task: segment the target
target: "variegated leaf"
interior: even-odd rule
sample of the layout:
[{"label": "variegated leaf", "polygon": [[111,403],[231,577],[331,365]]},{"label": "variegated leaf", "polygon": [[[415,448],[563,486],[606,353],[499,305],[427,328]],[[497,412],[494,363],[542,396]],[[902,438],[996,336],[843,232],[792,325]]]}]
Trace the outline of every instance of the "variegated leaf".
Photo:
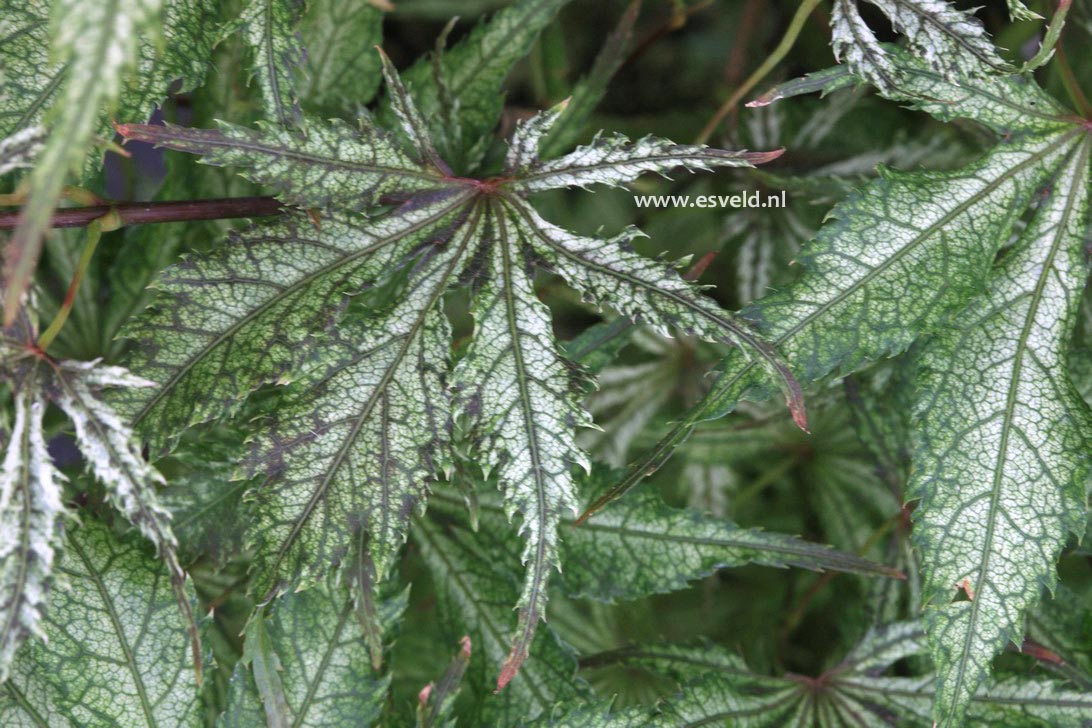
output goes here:
[{"label": "variegated leaf", "polygon": [[921,373],[915,407],[919,423],[911,494],[921,499],[913,535],[922,552],[931,647],[938,670],[937,720],[944,726],[961,724],[963,711],[989,673],[991,659],[1010,641],[1022,641],[1025,610],[1037,601],[1043,587],[1055,584],[1055,563],[1070,533],[1082,535],[1085,522],[1085,478],[1090,469],[1086,453],[1092,441],[1092,417],[1066,375],[1067,349],[1087,271],[1082,251],[1088,220],[1090,139],[1073,149],[1057,173],[1033,220],[991,277],[986,294],[975,300],[951,327],[941,332],[920,356]]}]

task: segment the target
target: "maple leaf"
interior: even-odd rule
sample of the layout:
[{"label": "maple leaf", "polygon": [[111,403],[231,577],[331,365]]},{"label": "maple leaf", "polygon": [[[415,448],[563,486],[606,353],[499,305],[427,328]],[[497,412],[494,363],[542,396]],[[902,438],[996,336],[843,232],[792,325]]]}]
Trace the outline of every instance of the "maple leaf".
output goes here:
[{"label": "maple leaf", "polygon": [[143,457],[131,430],[102,398],[104,388],[152,386],[119,367],[53,359],[31,343],[37,339],[28,315],[24,311],[0,341],[0,374],[12,390],[16,416],[2,443],[5,451],[0,480],[0,582],[0,675],[5,677],[17,650],[29,634],[42,634],[39,625],[54,578],[53,566],[64,517],[61,488],[65,478],[55,467],[46,446],[42,419],[50,401],[65,413],[74,426],[77,445],[94,477],[104,485],[109,502],[154,545],[168,568],[180,608],[191,628],[195,667],[201,663],[196,628],[184,586],[186,577],[176,555],[177,542],[170,526],[170,513],[160,505],[155,488],[165,480]]},{"label": "maple leaf", "polygon": [[[616,664],[638,667],[668,676],[680,683],[680,691],[660,701],[651,711],[641,708],[618,710],[603,702],[571,705],[565,712],[534,724],[578,728],[625,728],[650,725],[657,726],[701,725],[725,722],[747,728],[775,728],[786,725],[826,728],[849,725],[862,726],[929,724],[933,700],[933,676],[926,671],[909,677],[891,670],[897,661],[913,659],[927,652],[924,629],[919,622],[897,622],[871,628],[842,660],[816,678],[798,675],[768,676],[752,670],[740,656],[716,644],[641,644],[584,659],[589,667]],[[994,727],[1021,726],[1082,728],[1092,704],[1092,696],[1058,680],[1010,676],[996,679],[975,694],[968,710],[969,725]]]},{"label": "maple leaf", "polygon": [[[988,678],[992,659],[1010,641],[1021,639],[1023,614],[1057,578],[1053,567],[1070,533],[1080,534],[1086,510],[1083,486],[1090,464],[1083,456],[1092,433],[1088,409],[1066,375],[1067,343],[1075,325],[1086,273],[1082,247],[1088,224],[1090,126],[1040,89],[1030,77],[991,78],[983,71],[953,81],[902,51],[887,49],[902,78],[900,87],[883,93],[945,120],[972,119],[996,134],[998,141],[980,160],[952,171],[907,173],[888,170],[832,210],[831,220],[801,253],[805,273],[793,284],[755,302],[743,312],[789,361],[795,374],[804,381],[850,372],[923,341],[910,362],[919,370],[913,438],[916,467],[908,493],[922,502],[915,512],[914,539],[922,551],[930,639],[937,668],[936,715],[940,725],[958,725],[978,687]],[[697,422],[726,414],[743,398],[761,396],[763,385],[749,377],[752,364],[730,355],[717,384],[701,404],[631,468],[631,473],[593,508],[598,508],[653,469]],[[1028,207],[1035,211],[1027,227],[1017,232],[1017,221]],[[846,77],[831,76],[825,83],[843,85]],[[973,599],[953,602],[960,591]]]},{"label": "maple leaf", "polygon": [[[250,533],[256,549],[254,588],[262,598],[317,580],[345,553],[361,528],[368,532],[368,553],[381,580],[404,542],[409,517],[422,503],[439,467],[451,458],[453,417],[468,431],[482,462],[497,478],[509,517],[521,515],[527,568],[517,631],[499,681],[501,687],[518,671],[545,611],[549,573],[558,563],[558,525],[576,506],[571,468],[588,463],[574,436],[590,420],[579,404],[579,373],[553,337],[550,312],[533,291],[534,270],[555,271],[600,307],[608,306],[665,334],[672,330],[741,347],[779,382],[800,422],[804,416],[799,387],[767,345],[667,264],[642,257],[628,247],[637,230],[607,239],[578,236],[543,220],[526,197],[535,191],[593,184],[621,185],[644,173],[746,166],[771,160],[780,153],[729,152],[648,137],[633,141],[606,134],[556,160],[542,160],[536,150],[561,109],[542,113],[517,128],[501,175],[480,179],[451,176],[415,103],[384,56],[388,96],[399,129],[393,135],[364,117],[358,128],[306,120],[307,136],[283,127],[198,129],[120,124],[123,136],[201,155],[206,163],[235,166],[245,177],[274,189],[286,204],[325,209],[318,229],[301,212],[247,230],[217,251],[167,270],[153,311],[128,332],[141,343],[131,365],[157,383],[144,393],[127,390],[123,407],[160,448],[185,427],[235,411],[252,390],[264,384],[293,380],[282,406],[257,437],[244,465],[245,474],[265,478],[250,494],[260,514]],[[446,291],[470,281],[476,332],[464,356],[451,367],[449,325],[440,305]]]}]

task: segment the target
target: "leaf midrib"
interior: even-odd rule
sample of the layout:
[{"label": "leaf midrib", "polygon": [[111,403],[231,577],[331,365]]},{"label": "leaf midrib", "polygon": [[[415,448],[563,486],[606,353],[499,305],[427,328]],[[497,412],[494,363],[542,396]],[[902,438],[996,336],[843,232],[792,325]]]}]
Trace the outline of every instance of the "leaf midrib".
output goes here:
[{"label": "leaf midrib", "polygon": [[352,601],[350,597],[338,616],[338,620],[332,637],[314,674],[313,679],[308,682],[308,689],[292,723],[293,728],[299,728],[302,724],[313,702],[324,672],[330,662],[332,655],[339,645],[340,638],[348,617],[352,610]]},{"label": "leaf midrib", "polygon": [[752,332],[726,318],[704,309],[676,292],[665,290],[603,264],[591,262],[564,247],[557,244],[544,234],[524,204],[513,198],[509,198],[509,205],[524,221],[540,241],[581,266],[596,270],[607,276],[623,281],[632,286],[663,297],[678,305],[687,309],[712,322],[730,333],[730,337],[745,343],[772,367],[779,371],[783,371],[783,366],[778,361],[776,355],[765,342]]},{"label": "leaf midrib", "polygon": [[140,705],[149,726],[157,725],[152,706],[147,693],[142,674],[136,662],[136,658],[125,634],[119,616],[109,592],[102,580],[100,575],[81,546],[76,539],[69,539],[69,546],[78,555],[84,566],[85,574],[78,575],[90,578],[99,594],[117,637],[138,694]]},{"label": "leaf midrib", "polygon": [[[1083,142],[1071,185],[1066,197],[1066,202],[1052,242],[1031,295],[1022,329],[1016,345],[1010,381],[1007,390],[1000,441],[995,462],[982,561],[975,584],[974,594],[979,597],[987,585],[989,568],[994,549],[992,545],[1005,477],[1009,446],[1024,360],[1027,353],[1028,341],[1043,295],[1046,282],[1053,273],[1055,259],[1068,233],[1068,224],[1076,204],[1075,199],[1080,190],[1082,176],[1087,176],[1088,158],[1092,142],[1092,137]],[[982,599],[972,598],[966,635],[963,641],[953,693],[958,696],[965,680]]]},{"label": "leaf midrib", "polygon": [[545,491],[547,486],[539,449],[539,428],[532,409],[528,387],[528,376],[521,346],[521,333],[518,327],[512,281],[510,239],[501,215],[502,205],[493,204],[491,210],[498,229],[497,246],[502,268],[502,285],[512,354],[515,364],[519,393],[519,400],[527,436],[535,483],[536,512],[535,519],[538,523],[537,536],[534,543],[535,556],[531,569],[531,583],[525,587],[530,596],[524,609],[527,615],[522,621],[522,631],[516,641],[522,652],[527,653],[540,615],[536,602],[545,596],[542,592],[545,579],[546,544],[551,530],[548,521]]},{"label": "leaf midrib", "polygon": [[422,306],[416,319],[408,331],[402,335],[403,340],[397,353],[388,364],[360,413],[351,427],[317,487],[312,494],[302,514],[294,520],[292,528],[279,547],[273,562],[265,573],[276,581],[275,575],[288,552],[295,543],[314,509],[325,495],[333,479],[355,442],[357,436],[378,400],[385,397],[386,389],[414,340],[418,335],[426,317],[447,289],[449,280],[461,261],[464,253],[474,236],[479,218],[479,210],[475,207],[468,222],[464,222],[467,228],[457,250],[453,255],[440,279],[436,284],[427,304]]},{"label": "leaf midrib", "polygon": [[[33,485],[30,464],[32,428],[38,426],[32,420],[35,401],[31,400],[25,404],[24,425],[20,440],[21,461],[23,465],[20,474],[23,499],[19,533],[20,544],[13,604],[6,612],[3,628],[0,632],[4,642],[10,641],[20,610],[17,606],[25,597],[24,591],[26,583],[26,577],[29,570],[27,557],[30,547],[30,524],[32,493]],[[18,392],[15,398],[17,407],[19,395],[32,391],[36,383],[29,375],[23,383],[24,392]],[[37,364],[33,371],[37,372]]]}]

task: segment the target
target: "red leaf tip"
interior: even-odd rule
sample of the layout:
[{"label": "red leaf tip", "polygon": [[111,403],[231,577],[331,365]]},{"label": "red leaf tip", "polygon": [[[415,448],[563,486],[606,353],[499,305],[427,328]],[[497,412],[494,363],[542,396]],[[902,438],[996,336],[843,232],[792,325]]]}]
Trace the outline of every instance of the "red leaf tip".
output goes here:
[{"label": "red leaf tip", "polygon": [[509,654],[503,665],[497,681],[497,686],[494,693],[499,693],[519,672],[527,656],[526,650],[522,650],[514,645],[512,650]]},{"label": "red leaf tip", "polygon": [[765,152],[751,152],[746,154],[747,161],[751,162],[753,164],[761,164],[769,162],[783,155],[786,149],[783,147],[778,149]]}]

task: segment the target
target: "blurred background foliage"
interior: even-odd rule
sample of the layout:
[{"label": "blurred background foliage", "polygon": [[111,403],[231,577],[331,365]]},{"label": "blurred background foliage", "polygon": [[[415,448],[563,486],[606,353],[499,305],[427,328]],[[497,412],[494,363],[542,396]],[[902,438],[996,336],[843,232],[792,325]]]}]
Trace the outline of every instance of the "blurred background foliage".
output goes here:
[{"label": "blurred background foliage", "polygon": [[[635,668],[606,665],[594,656],[640,641],[708,639],[739,651],[756,672],[816,674],[836,663],[860,637],[862,624],[905,618],[917,612],[915,568],[908,541],[909,511],[902,503],[907,471],[899,361],[892,361],[809,391],[812,434],[799,432],[780,403],[745,406],[729,417],[703,425],[643,487],[661,491],[670,504],[710,512],[746,526],[791,533],[899,567],[909,578],[901,582],[751,566],[721,571],[678,593],[607,605],[553,595],[549,626],[582,656],[582,676],[604,695],[618,694],[617,705],[648,702],[673,690],[674,683]],[[704,262],[700,280],[722,305],[735,310],[794,277],[793,258],[835,202],[885,164],[900,169],[956,167],[977,154],[988,140],[973,124],[942,124],[858,89],[754,109],[737,107],[711,137],[712,145],[759,150],[785,147],[785,155],[760,170],[735,170],[669,180],[648,176],[626,189],[548,193],[537,200],[545,217],[576,231],[614,233],[634,223],[649,235],[636,243],[644,254]],[[722,102],[774,50],[798,4],[787,0],[644,0],[631,32],[612,58],[617,70],[585,127],[584,139],[598,129],[692,141]],[[208,639],[223,668],[209,684],[211,705],[241,652],[240,630],[252,606],[245,595],[246,554],[223,559],[208,555],[237,550],[247,505],[241,497],[247,483],[229,481],[240,433],[222,426],[189,433],[202,447],[182,448],[160,467],[175,485],[167,492],[202,600],[215,611]],[[587,400],[602,430],[585,434],[584,443],[600,460],[619,468],[701,395],[719,353],[714,346],[683,339],[664,340],[641,328],[628,328],[610,341],[619,355],[599,372],[601,386]],[[125,228],[105,235],[71,320],[52,350],[65,358],[118,360],[125,344],[115,338],[122,322],[148,302],[144,290],[161,268],[184,253],[211,249],[233,221]],[[578,0],[567,7],[509,79],[502,136],[517,120],[570,96],[629,5],[621,0]],[[419,548],[410,542],[401,572],[414,586],[392,653],[394,714],[409,715],[420,687],[438,678],[455,651],[461,632],[444,614]],[[256,194],[260,191],[226,171],[130,144],[131,159],[109,155],[100,190],[115,199],[175,199]],[[457,17],[448,45],[472,29],[480,16],[506,3],[496,0],[395,0],[383,23],[383,47],[401,69],[431,50],[451,17]],[[213,118],[250,124],[259,112],[235,38],[217,46],[215,67],[206,86],[170,101],[159,115],[178,124],[210,126]],[[1091,631],[1092,563],[1088,539],[1060,563],[1064,587],[1030,621],[1044,641],[1061,629]],[[730,194],[786,190],[787,209],[637,209],[633,194]],[[750,97],[778,82],[832,66],[826,9],[820,4],[787,57]],[[1036,49],[1041,23],[1009,23],[1004,0],[976,0],[978,15],[1013,60],[1027,57]],[[52,236],[43,265],[43,321],[51,317],[74,268],[80,230]],[[559,280],[542,276],[539,294],[553,307],[558,336],[571,340],[602,320]],[[1087,300],[1072,372],[1086,398],[1092,397],[1092,300]],[[1076,2],[1063,43],[1074,48],[1092,42],[1092,3]],[[73,497],[93,509],[99,495],[79,473],[62,436],[51,446],[71,467]],[[458,334],[472,330],[464,302],[455,294],[448,303]],[[1038,72],[1046,89],[1066,98],[1053,63]],[[489,685],[492,667],[475,660],[466,684]],[[270,391],[250,404],[254,416],[275,405],[278,394]],[[1092,64],[1075,65],[1083,87],[1092,87]],[[1029,7],[1049,16],[1048,2],[1032,0]],[[1026,658],[1004,657],[1026,670]],[[187,174],[171,175],[175,165],[186,165]]]}]

